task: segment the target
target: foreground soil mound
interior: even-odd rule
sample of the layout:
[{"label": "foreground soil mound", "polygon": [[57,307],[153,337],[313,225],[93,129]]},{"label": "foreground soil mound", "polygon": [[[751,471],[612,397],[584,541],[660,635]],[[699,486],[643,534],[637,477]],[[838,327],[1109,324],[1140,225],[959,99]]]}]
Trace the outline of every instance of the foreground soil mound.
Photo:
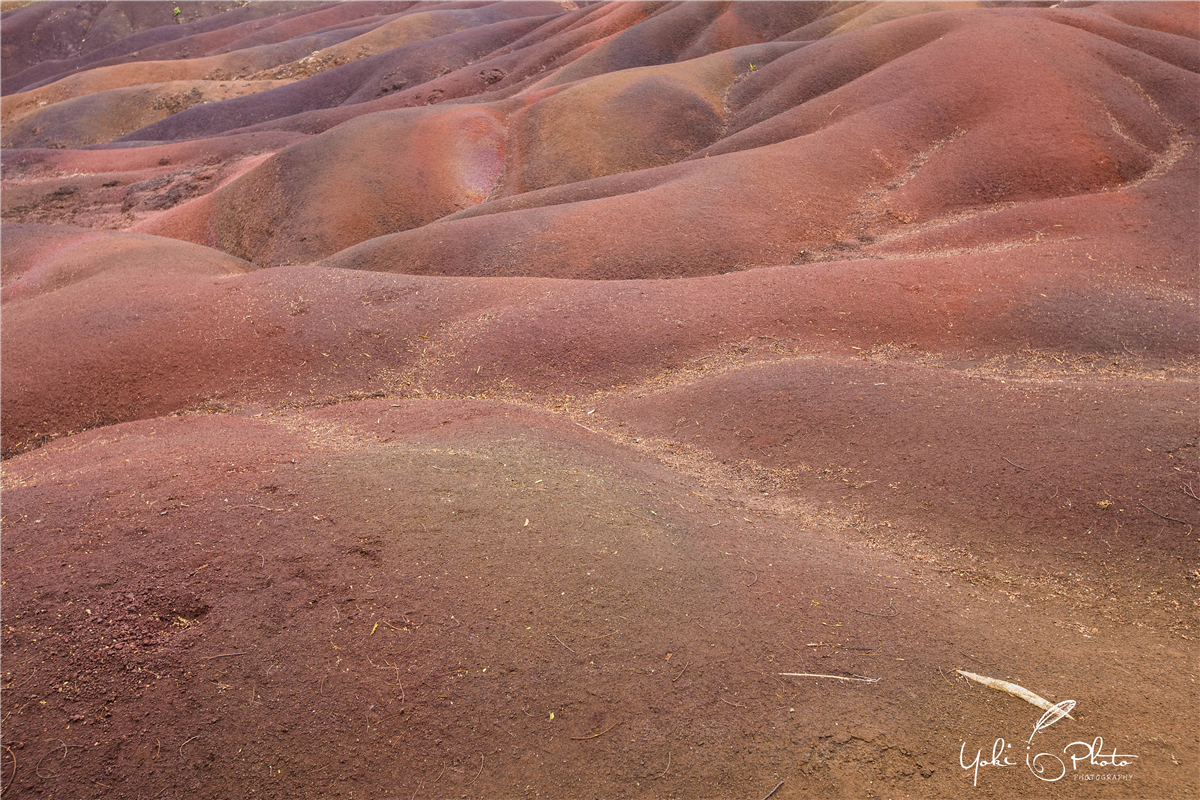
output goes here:
[{"label": "foreground soil mound", "polygon": [[[6,3],[0,92],[3,559],[0,785],[5,797],[1199,798],[1196,677],[1200,566],[1197,379],[1200,375],[1200,18],[1193,3],[515,2]],[[1071,712],[1069,719],[962,674],[1012,681]]]}]

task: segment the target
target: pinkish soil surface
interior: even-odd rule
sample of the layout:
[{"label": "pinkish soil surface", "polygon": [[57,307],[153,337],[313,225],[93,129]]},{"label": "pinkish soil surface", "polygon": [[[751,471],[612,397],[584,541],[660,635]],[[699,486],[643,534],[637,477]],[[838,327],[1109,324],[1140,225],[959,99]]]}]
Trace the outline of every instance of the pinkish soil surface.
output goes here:
[{"label": "pinkish soil surface", "polygon": [[[522,2],[178,3],[5,3],[0,100],[3,508],[0,512],[0,788],[10,798],[1200,798],[1198,395],[1200,323],[1200,14],[1195,3],[590,3]],[[1075,701],[1064,719],[958,672],[1014,682],[1054,703]]]}]

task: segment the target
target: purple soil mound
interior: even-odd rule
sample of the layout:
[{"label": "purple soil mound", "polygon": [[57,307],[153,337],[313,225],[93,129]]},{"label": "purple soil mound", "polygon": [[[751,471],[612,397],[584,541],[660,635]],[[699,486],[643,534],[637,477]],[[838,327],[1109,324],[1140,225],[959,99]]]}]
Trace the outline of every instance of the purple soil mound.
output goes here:
[{"label": "purple soil mound", "polygon": [[[30,89],[90,67],[155,57],[155,48],[174,48],[163,53],[167,58],[190,55],[193,35],[205,40],[220,39],[223,31],[234,33],[234,39],[316,6],[303,0],[261,3],[223,2],[182,2],[177,4],[136,2],[52,2],[32,3],[4,13],[5,38],[3,67],[5,95]],[[181,9],[177,18],[172,9]]]},{"label": "purple soil mound", "polygon": [[[496,3],[488,7],[493,13],[443,11],[424,14],[413,24],[432,37],[332,68],[303,81],[264,92],[260,95],[198,106],[125,136],[122,141],[164,141],[220,134],[232,130],[354,101],[357,95],[379,96],[397,86],[422,84],[444,72],[447,67],[456,68],[476,61],[545,22],[548,8],[522,3]],[[503,19],[529,10],[541,12],[541,16]],[[288,71],[284,68],[277,71],[281,77],[287,77]]]},{"label": "purple soil mound", "polygon": [[[1200,154],[1200,19],[1194,3],[429,2],[67,3],[4,4],[0,118],[0,450],[3,460],[0,788],[6,798],[455,797],[1198,798],[1195,671],[1200,600]],[[1021,685],[1051,703],[1074,701],[1070,719],[964,677],[963,671]]]}]

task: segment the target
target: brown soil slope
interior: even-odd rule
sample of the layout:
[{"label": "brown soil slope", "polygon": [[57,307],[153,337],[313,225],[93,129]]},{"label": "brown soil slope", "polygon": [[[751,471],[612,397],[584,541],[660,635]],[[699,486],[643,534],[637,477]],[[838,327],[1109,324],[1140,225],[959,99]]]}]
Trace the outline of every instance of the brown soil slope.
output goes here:
[{"label": "brown soil slope", "polygon": [[[180,3],[36,3],[3,12],[0,443],[3,454],[0,787],[5,797],[1200,798],[1198,371],[1200,267],[1200,18],[1193,3],[520,2]],[[957,672],[1014,682],[1071,712],[1067,719]]]}]

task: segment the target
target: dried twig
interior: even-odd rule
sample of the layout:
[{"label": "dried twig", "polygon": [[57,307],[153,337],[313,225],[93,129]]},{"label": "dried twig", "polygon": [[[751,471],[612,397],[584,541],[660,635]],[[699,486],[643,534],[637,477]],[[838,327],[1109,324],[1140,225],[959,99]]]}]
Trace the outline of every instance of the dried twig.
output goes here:
[{"label": "dried twig", "polygon": [[187,744],[196,739],[199,738],[199,735],[196,735],[186,740],[180,745],[179,750],[181,757],[183,757],[183,749]]},{"label": "dried twig", "polygon": [[48,776],[43,776],[40,772],[40,766],[46,757],[56,752],[60,749],[65,749],[65,745],[61,748],[57,746],[47,753],[43,755],[35,765],[35,773],[37,777],[43,779],[57,777],[57,774],[53,774]]},{"label": "dried twig", "polygon": [[387,666],[396,670],[397,678],[397,685],[401,690],[400,702],[403,703],[406,698],[406,693],[404,688],[400,679],[400,671],[398,666],[391,665],[390,662],[384,662]]},{"label": "dried twig", "polygon": [[752,586],[757,582],[758,578],[757,573],[749,569],[742,568],[738,571],[750,573],[753,577],[752,581],[745,586],[748,588]]},{"label": "dried twig", "polygon": [[1168,520],[1177,522],[1183,524],[1190,524],[1185,521],[1160,513],[1152,509],[1143,502],[1139,501],[1139,505],[1159,517]]},{"label": "dried twig", "polygon": [[1004,460],[1011,465],[1023,471],[1027,471],[1029,469],[1016,464],[1005,457]]},{"label": "dried twig", "polygon": [[[995,679],[961,670],[956,670],[957,673],[969,679],[986,686],[1009,694],[1024,700],[1045,711],[1050,711],[1055,705],[1044,698],[1016,684],[1006,681]],[[1075,720],[1069,714],[1065,714],[1068,718]]]},{"label": "dried twig", "polygon": [[570,652],[575,653],[575,651],[567,645],[558,637],[554,634],[550,634],[556,641]]},{"label": "dried twig", "polygon": [[475,777],[468,786],[472,785],[478,780],[482,773],[484,765],[484,757],[481,753],[481,763],[479,771]]},{"label": "dried twig", "polygon": [[678,675],[672,678],[672,682],[676,682],[686,671],[690,665],[690,661],[685,664],[685,665]]},{"label": "dried twig", "polygon": [[656,780],[665,777],[670,768],[671,762],[671,754],[669,750],[667,765],[663,772],[656,776]]},{"label": "dried twig", "polygon": [[61,749],[64,753],[63,759],[65,760],[69,748],[74,747],[83,749],[83,745],[71,745],[67,744],[60,739],[61,745],[52,749],[42,756],[35,765],[35,774],[42,779],[57,777],[57,774],[43,776],[40,772],[40,764],[48,757]]},{"label": "dried twig", "polygon": [[889,614],[885,613],[874,613],[857,609],[854,610],[858,613],[862,613],[871,616],[888,618],[897,616],[899,612],[894,609],[893,603],[889,602],[888,606],[884,609],[891,609],[892,613]]},{"label": "dried twig", "polygon": [[[400,669],[398,665],[392,665],[389,661],[384,661],[384,666],[376,665],[368,654],[367,659],[369,664],[376,669],[390,669],[395,671],[397,678],[397,682],[396,686],[401,689],[401,694],[400,701],[404,703],[405,697],[405,691],[400,678]],[[386,719],[393,715],[387,715]]]},{"label": "dried twig", "polygon": [[825,678],[846,681],[856,681],[874,683],[879,682],[882,678],[870,678],[862,676],[841,676],[824,674],[802,673],[776,673],[781,676]]},{"label": "dried twig", "polygon": [[9,778],[7,782],[0,786],[0,794],[7,790],[15,778],[15,776],[17,769],[17,760],[14,751],[6,745],[0,745],[0,748],[7,752],[12,759],[13,763]]},{"label": "dried twig", "polygon": [[597,738],[607,733],[619,725],[621,723],[618,721],[604,730],[597,733],[585,736],[572,736],[571,739],[582,741]]},{"label": "dried twig", "polygon": [[1200,501],[1200,499],[1190,485],[1184,482],[1182,492],[1186,495],[1196,500]]},{"label": "dried twig", "polygon": [[778,790],[782,786],[785,781],[781,781],[761,800],[769,800]]},{"label": "dried twig", "polygon": [[230,653],[217,654],[211,656],[203,657],[199,660],[210,660],[220,658],[239,656],[246,655],[249,653],[245,652],[232,652]]}]

